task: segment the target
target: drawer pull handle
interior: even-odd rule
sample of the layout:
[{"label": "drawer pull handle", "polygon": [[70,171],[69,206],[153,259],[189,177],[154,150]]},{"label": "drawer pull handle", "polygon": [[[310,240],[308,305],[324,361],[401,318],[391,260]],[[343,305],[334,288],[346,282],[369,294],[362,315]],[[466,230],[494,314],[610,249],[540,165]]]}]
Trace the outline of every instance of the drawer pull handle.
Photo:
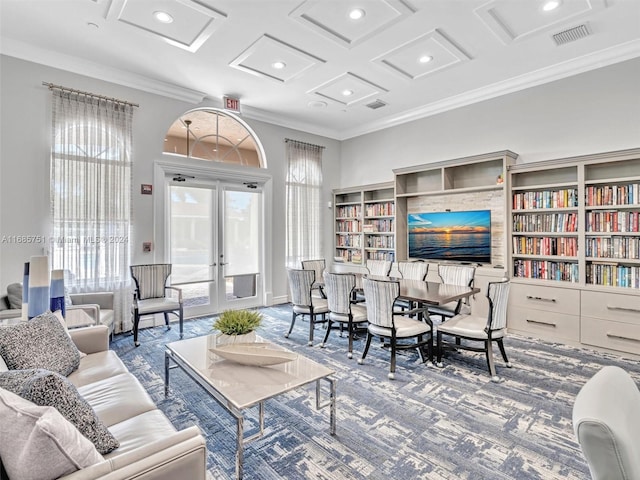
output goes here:
[{"label": "drawer pull handle", "polygon": [[553,323],[540,321],[536,320],[526,319],[526,322],[540,325],[549,326],[555,328],[557,324]]},{"label": "drawer pull handle", "polygon": [[532,296],[528,295],[525,297],[529,300],[534,300],[551,302],[555,303],[557,299],[553,298],[547,298],[535,296]]},{"label": "drawer pull handle", "polygon": [[640,313],[640,309],[631,308],[625,307],[611,306],[607,305],[607,309],[612,310],[628,311],[629,312]]},{"label": "drawer pull handle", "polygon": [[607,337],[611,338],[616,339],[626,340],[636,342],[640,342],[640,340],[635,338],[627,337],[609,333],[606,333]]}]

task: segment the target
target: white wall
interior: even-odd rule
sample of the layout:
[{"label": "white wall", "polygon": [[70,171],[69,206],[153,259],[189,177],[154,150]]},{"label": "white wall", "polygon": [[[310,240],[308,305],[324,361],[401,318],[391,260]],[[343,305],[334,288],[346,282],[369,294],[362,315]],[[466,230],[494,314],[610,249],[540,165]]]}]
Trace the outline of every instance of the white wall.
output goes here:
[{"label": "white wall", "polygon": [[[185,111],[201,106],[219,106],[212,102],[195,105],[5,56],[0,56],[0,239],[5,238],[5,242],[0,243],[0,292],[5,292],[8,284],[22,280],[22,265],[30,256],[44,253],[45,243],[17,243],[7,240],[14,236],[41,236],[48,240],[50,207],[49,198],[49,152],[51,125],[50,106],[50,94],[43,81],[126,100],[140,105],[134,113],[133,230],[133,262],[162,261],[159,251],[143,254],[141,243],[148,240],[160,245],[163,232],[154,231],[153,196],[140,195],[140,183],[153,183],[154,161],[161,159],[165,133],[176,118]],[[271,294],[274,299],[286,298],[287,292],[285,261],[285,190],[284,186],[286,163],[284,138],[290,138],[325,146],[323,161],[326,183],[324,195],[326,202],[331,198],[331,186],[337,182],[340,148],[338,141],[244,118],[263,143],[268,165],[267,171],[273,176],[273,209],[271,221],[266,233],[271,236],[273,248],[270,263],[273,267],[272,277],[264,280],[271,283]],[[331,216],[328,208],[325,217],[325,245],[331,251],[332,239]]]},{"label": "white wall", "polygon": [[517,163],[522,163],[631,148],[640,147],[640,58],[482,102],[342,142],[340,188],[393,180],[393,169],[509,149],[520,155]]}]

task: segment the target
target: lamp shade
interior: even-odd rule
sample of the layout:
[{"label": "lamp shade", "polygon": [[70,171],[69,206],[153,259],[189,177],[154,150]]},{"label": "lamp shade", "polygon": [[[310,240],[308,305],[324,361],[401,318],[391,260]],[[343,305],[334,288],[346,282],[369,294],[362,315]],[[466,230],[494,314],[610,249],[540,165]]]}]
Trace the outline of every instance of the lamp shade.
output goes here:
[{"label": "lamp shade", "polygon": [[28,316],[29,280],[29,271],[30,265],[29,261],[24,263],[23,278],[22,303],[21,316],[23,320],[27,320]]},{"label": "lamp shade", "polygon": [[28,318],[31,319],[47,311],[50,305],[50,274],[48,260],[48,256],[34,256],[30,257],[29,276],[28,303]]},{"label": "lamp shade", "polygon": [[64,318],[66,312],[65,305],[65,293],[64,274],[64,270],[60,269],[51,270],[50,297],[50,310],[53,312],[60,310]]}]

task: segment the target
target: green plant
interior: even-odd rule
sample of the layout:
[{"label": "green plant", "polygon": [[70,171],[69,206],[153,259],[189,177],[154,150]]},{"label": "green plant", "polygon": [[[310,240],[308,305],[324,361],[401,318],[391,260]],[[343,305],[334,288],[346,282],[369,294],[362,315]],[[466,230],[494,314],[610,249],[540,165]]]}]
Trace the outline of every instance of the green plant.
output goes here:
[{"label": "green plant", "polygon": [[246,334],[254,330],[260,326],[263,316],[262,314],[256,311],[248,310],[224,310],[215,321],[213,325],[214,330],[219,330],[222,334],[231,335],[241,335]]}]

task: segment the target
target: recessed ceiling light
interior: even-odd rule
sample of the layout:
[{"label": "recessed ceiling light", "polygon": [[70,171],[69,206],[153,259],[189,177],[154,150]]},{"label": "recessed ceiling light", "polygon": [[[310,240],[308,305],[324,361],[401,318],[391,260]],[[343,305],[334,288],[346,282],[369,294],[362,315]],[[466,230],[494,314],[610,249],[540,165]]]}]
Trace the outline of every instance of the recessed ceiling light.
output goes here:
[{"label": "recessed ceiling light", "polygon": [[273,63],[272,66],[274,69],[282,69],[286,67],[286,65],[284,62],[280,61],[277,61]]},{"label": "recessed ceiling light", "polygon": [[542,7],[544,11],[551,11],[559,7],[559,6],[561,2],[558,0],[549,0],[544,3],[543,7]]},{"label": "recessed ceiling light", "polygon": [[349,13],[349,17],[353,20],[358,20],[364,17],[365,16],[365,12],[363,9],[357,8],[352,10]]},{"label": "recessed ceiling light", "polygon": [[424,64],[427,63],[431,62],[433,59],[433,57],[428,55],[424,55],[419,58],[419,62]]},{"label": "recessed ceiling light", "polygon": [[309,107],[316,108],[323,108],[327,107],[327,103],[323,101],[310,101],[308,104]]},{"label": "recessed ceiling light", "polygon": [[354,92],[352,90],[346,89],[342,91],[342,95],[345,96],[351,96]]},{"label": "recessed ceiling light", "polygon": [[173,18],[169,13],[162,11],[156,11],[153,13],[153,17],[158,21],[162,23],[168,24],[172,23],[174,19]]}]

